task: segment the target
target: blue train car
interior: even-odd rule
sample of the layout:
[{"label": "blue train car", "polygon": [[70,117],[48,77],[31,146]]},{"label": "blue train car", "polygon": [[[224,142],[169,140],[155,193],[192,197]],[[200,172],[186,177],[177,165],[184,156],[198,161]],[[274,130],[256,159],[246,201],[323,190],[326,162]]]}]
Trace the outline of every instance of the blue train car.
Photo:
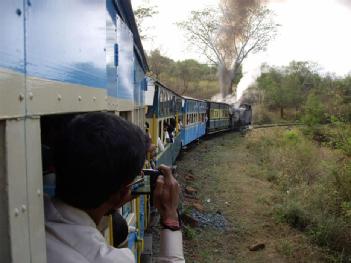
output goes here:
[{"label": "blue train car", "polygon": [[232,115],[231,113],[232,109],[230,105],[225,103],[219,102],[217,102],[207,101],[208,109],[208,114],[207,131],[205,131],[209,134],[227,130],[231,129],[232,123]]},{"label": "blue train car", "polygon": [[188,97],[184,97],[182,103],[183,122],[181,130],[182,146],[185,146],[190,143],[206,134],[206,123],[208,118],[207,115],[207,105],[206,101],[196,99]]},{"label": "blue train car", "polygon": [[181,119],[182,111],[182,98],[177,94],[158,81],[150,78],[148,84],[148,90],[146,94],[146,98],[148,106],[146,116],[147,120],[146,122],[148,131],[154,144],[158,146],[156,161],[156,165],[165,164],[171,166],[173,165],[181,149],[181,139],[179,125],[179,120]]}]

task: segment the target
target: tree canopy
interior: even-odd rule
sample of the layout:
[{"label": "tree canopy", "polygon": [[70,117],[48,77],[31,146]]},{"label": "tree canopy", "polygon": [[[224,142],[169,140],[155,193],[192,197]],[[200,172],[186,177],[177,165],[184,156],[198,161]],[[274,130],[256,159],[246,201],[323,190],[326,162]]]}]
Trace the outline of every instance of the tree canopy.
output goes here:
[{"label": "tree canopy", "polygon": [[181,95],[192,96],[198,98],[208,99],[217,93],[218,87],[216,79],[216,69],[213,65],[202,64],[195,60],[191,59],[180,61],[175,61],[161,54],[160,50],[156,49],[151,51],[148,57],[148,60],[150,68],[150,75],[156,78]]},{"label": "tree canopy", "polygon": [[190,17],[185,21],[177,23],[187,34],[189,42],[200,50],[206,57],[210,61],[217,66],[220,86],[223,96],[233,93],[233,87],[234,81],[239,73],[243,62],[250,53],[256,53],[265,50],[268,44],[276,35],[276,25],[272,18],[272,12],[264,6],[259,4],[255,4],[243,7],[240,19],[237,19],[238,15],[235,3],[237,1],[222,0],[221,5],[219,9],[211,9],[207,8],[202,10],[192,12]]}]

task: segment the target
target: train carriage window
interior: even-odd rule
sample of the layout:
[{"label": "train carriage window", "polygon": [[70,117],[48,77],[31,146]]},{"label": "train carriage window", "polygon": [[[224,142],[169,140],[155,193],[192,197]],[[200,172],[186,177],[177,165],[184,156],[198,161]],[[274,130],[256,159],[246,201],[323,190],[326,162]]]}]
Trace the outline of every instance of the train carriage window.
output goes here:
[{"label": "train carriage window", "polygon": [[158,136],[162,141],[162,121],[159,121],[158,128]]}]

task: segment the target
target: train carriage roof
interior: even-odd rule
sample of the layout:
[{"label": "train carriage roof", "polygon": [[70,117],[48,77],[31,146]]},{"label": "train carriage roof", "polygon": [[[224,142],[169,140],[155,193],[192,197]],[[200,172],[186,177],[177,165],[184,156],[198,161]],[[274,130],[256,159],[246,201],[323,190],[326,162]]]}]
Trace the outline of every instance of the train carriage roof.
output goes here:
[{"label": "train carriage roof", "polygon": [[137,55],[140,64],[145,72],[149,71],[149,67],[148,66],[147,61],[143,47],[140,37],[139,32],[137,27],[131,2],[130,0],[114,0],[117,7],[117,10],[119,15],[125,23],[126,23],[133,34],[134,42],[134,49]]},{"label": "train carriage roof", "polygon": [[225,102],[220,102],[207,100],[205,101],[209,103],[214,103],[222,105],[225,105],[231,107],[231,105]]},{"label": "train carriage roof", "polygon": [[197,101],[202,102],[206,102],[206,100],[198,99],[192,97],[186,96],[182,96],[184,99],[189,100]]},{"label": "train carriage roof", "polygon": [[173,90],[165,86],[163,83],[156,79],[150,77],[150,79],[151,79],[157,84],[163,88],[169,91],[179,97],[181,98],[184,97],[180,95]]}]

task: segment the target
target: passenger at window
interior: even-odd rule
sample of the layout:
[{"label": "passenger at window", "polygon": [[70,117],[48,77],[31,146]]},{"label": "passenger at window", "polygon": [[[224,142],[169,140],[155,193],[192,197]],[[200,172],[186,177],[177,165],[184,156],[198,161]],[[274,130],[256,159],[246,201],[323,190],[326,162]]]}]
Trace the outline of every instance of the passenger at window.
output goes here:
[{"label": "passenger at window", "polygon": [[[113,114],[105,113],[90,113],[76,116],[67,126],[57,142],[54,150],[55,168],[57,177],[55,198],[52,199],[45,197],[45,220],[47,259],[47,263],[86,263],[93,262],[98,263],[117,262],[130,263],[135,262],[133,253],[127,248],[117,249],[106,244],[105,239],[96,227],[105,215],[109,215],[132,199],[130,185],[141,170],[144,164],[147,148],[147,144],[144,132],[136,126]],[[160,165],[159,170],[163,175],[158,178],[154,195],[155,204],[161,216],[161,222],[164,228],[161,232],[161,247],[160,256],[155,262],[185,262],[182,247],[182,235],[180,231],[177,210],[179,202],[179,186],[173,176],[170,168]]]},{"label": "passenger at window", "polygon": [[178,123],[178,130],[180,131],[182,129],[183,125],[181,120],[179,118]]},{"label": "passenger at window", "polygon": [[168,129],[169,131],[169,126],[167,122],[164,122],[163,124],[164,140],[164,144],[170,143],[171,142],[170,135]]},{"label": "passenger at window", "polygon": [[162,141],[160,137],[158,137],[157,140],[157,146],[158,152],[163,152],[165,149],[164,143]]}]

